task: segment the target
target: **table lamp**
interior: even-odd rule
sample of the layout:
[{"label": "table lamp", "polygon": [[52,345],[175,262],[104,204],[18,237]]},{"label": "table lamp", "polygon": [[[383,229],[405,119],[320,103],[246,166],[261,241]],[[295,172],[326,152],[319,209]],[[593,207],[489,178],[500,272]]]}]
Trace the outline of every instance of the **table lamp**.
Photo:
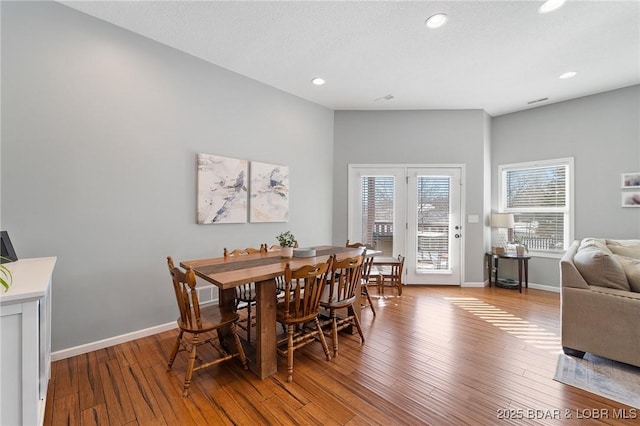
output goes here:
[{"label": "table lamp", "polygon": [[514,228],[514,215],[509,213],[492,213],[491,218],[491,228],[497,228],[497,247],[500,247],[504,250],[506,248],[508,240],[508,234],[510,230]]}]

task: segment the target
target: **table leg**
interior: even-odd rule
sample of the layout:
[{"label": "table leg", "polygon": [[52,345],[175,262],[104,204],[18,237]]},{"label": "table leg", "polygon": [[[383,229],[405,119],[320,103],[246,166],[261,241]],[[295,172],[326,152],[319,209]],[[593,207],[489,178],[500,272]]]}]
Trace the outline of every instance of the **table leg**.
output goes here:
[{"label": "table leg", "polygon": [[528,259],[525,259],[523,260],[524,264],[524,268],[525,284],[525,285],[528,290]]},{"label": "table leg", "polygon": [[266,281],[257,282],[255,286],[256,290],[256,358],[255,363],[250,363],[251,368],[257,376],[261,379],[268,377],[277,372],[276,331],[276,286],[274,278]]},{"label": "table leg", "polygon": [[522,291],[522,266],[523,262],[522,259],[518,259],[517,261],[518,265],[518,274],[519,282],[518,286],[520,294]]},{"label": "table leg", "polygon": [[494,262],[494,266],[493,270],[495,275],[494,276],[494,282],[497,288],[498,286],[498,280],[499,262],[499,258],[497,257],[495,257]]},{"label": "table leg", "polygon": [[233,311],[235,308],[235,288],[223,290],[219,290],[219,305],[223,311]]}]

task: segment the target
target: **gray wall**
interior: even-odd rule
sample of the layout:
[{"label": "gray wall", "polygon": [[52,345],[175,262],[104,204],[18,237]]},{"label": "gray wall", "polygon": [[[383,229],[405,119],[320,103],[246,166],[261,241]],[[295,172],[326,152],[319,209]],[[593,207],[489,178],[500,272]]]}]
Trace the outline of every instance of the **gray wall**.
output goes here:
[{"label": "gray wall", "polygon": [[[304,245],[331,243],[333,112],[238,75],[56,3],[2,2],[2,228],[8,230],[20,257],[58,256],[53,285],[53,351],[67,348],[176,320],[176,310],[166,266],[167,254],[176,260],[220,256],[224,246],[235,248],[276,242],[275,234],[290,228]],[[290,166],[290,223],[196,225],[196,154],[200,152]]]},{"label": "gray wall", "polygon": [[[59,350],[172,321],[176,314],[163,258],[170,254],[177,260],[219,255],[224,246],[239,247],[273,241],[279,231],[291,228],[303,245],[345,242],[347,231],[347,167],[349,163],[408,164],[466,164],[465,215],[480,215],[480,224],[465,223],[465,282],[479,282],[485,279],[483,253],[490,245],[488,215],[496,203],[497,168],[499,164],[572,156],[576,159],[576,236],[640,237],[640,209],[620,208],[620,172],[640,170],[640,85],[494,118],[481,111],[340,111],[332,112],[55,3],[2,3],[1,182],[1,227],[9,231],[20,257],[58,256],[53,295],[53,350]],[[200,152],[288,165],[291,173],[291,215],[289,224],[195,225],[195,155]],[[557,258],[532,260],[530,282],[558,286]]]},{"label": "gray wall", "polygon": [[486,209],[484,205],[484,185],[489,185],[484,174],[484,161],[488,141],[485,129],[488,123],[486,113],[481,110],[432,110],[428,111],[335,111],[334,138],[334,216],[333,238],[335,244],[343,244],[347,238],[348,164],[466,164],[465,189],[465,215],[478,215],[481,219],[480,223],[464,223],[465,253],[463,282],[483,282],[484,231],[482,218]]},{"label": "gray wall", "polygon": [[[575,157],[575,238],[594,237],[623,238],[640,238],[640,208],[621,208],[621,173],[640,171],[640,85],[630,87],[497,117],[492,120],[492,204],[495,209],[498,201],[497,184],[498,165],[513,163],[568,157]],[[558,259],[535,258],[530,263],[530,282],[555,286],[559,285]]]}]

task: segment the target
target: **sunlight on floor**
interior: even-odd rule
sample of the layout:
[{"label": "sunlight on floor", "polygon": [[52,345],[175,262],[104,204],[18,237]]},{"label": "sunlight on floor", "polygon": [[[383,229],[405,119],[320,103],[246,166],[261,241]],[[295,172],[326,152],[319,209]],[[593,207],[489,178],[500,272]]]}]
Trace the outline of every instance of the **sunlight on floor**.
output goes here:
[{"label": "sunlight on floor", "polygon": [[510,334],[528,344],[540,349],[547,350],[553,354],[562,353],[561,348],[560,337],[555,334],[527,321],[522,319],[473,297],[444,297],[451,303],[468,311],[476,316]]}]

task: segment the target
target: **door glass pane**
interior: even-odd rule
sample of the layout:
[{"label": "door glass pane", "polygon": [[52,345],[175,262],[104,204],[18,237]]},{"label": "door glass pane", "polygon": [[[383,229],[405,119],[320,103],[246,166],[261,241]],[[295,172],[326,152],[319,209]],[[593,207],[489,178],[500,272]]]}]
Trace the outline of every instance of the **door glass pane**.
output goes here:
[{"label": "door glass pane", "polygon": [[395,180],[393,176],[361,176],[362,200],[362,233],[363,243],[374,245],[377,250],[381,250],[384,256],[392,256],[393,252],[394,220],[394,202]]},{"label": "door glass pane", "polygon": [[444,176],[417,176],[417,216],[418,225],[415,240],[417,257],[416,262],[416,273],[427,273],[442,270],[449,270],[449,265],[450,195],[450,177]]}]

